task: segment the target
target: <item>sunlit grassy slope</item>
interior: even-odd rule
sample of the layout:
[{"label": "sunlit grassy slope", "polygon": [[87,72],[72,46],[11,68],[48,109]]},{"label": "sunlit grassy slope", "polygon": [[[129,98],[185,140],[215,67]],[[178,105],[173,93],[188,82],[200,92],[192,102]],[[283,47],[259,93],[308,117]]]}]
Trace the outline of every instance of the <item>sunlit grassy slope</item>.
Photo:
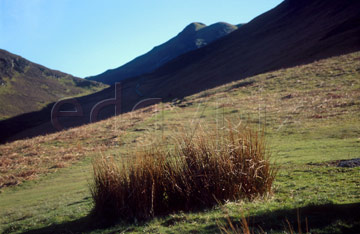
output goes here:
[{"label": "sunlit grassy slope", "polygon": [[[286,217],[291,222],[295,222],[297,208],[301,208],[300,213],[302,221],[307,217],[310,230],[320,233],[338,233],[357,230],[360,224],[359,210],[360,204],[360,168],[336,168],[336,160],[360,157],[360,52],[319,61],[312,64],[285,69],[259,75],[235,82],[169,103],[160,104],[135,113],[129,113],[93,124],[49,135],[11,143],[0,146],[0,183],[3,187],[0,196],[0,228],[4,233],[29,231],[34,233],[49,232],[92,232],[96,233],[133,232],[168,233],[208,233],[219,232],[218,223],[226,223],[225,218],[228,214],[236,224],[243,215],[250,217],[249,224],[255,227],[260,226],[269,232],[279,232],[284,229]],[[171,137],[173,130],[179,125],[192,126],[199,124],[217,124],[220,128],[225,124],[227,119],[246,122],[260,129],[265,129],[268,144],[271,148],[273,161],[281,167],[274,186],[274,194],[254,202],[232,202],[216,208],[195,213],[179,213],[155,219],[146,223],[125,224],[121,223],[112,227],[102,228],[90,218],[89,214],[92,208],[92,203],[88,185],[92,180],[91,157],[101,154],[122,157],[130,157],[129,152],[145,144],[150,144],[154,136]]]}]

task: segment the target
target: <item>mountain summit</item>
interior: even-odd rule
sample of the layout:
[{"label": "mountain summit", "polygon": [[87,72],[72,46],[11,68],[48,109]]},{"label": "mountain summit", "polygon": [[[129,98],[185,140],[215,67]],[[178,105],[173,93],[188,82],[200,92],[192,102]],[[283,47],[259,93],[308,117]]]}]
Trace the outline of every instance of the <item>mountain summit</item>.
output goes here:
[{"label": "mountain summit", "polygon": [[199,22],[194,22],[190,24],[183,29],[184,30],[177,35],[181,35],[188,34],[193,34],[202,29],[206,27],[208,27],[204,24]]},{"label": "mountain summit", "polygon": [[176,36],[163,44],[157,46],[147,53],[138,57],[126,64],[118,68],[110,70],[96,76],[89,77],[86,79],[102,82],[108,84],[113,84],[118,81],[152,72],[161,66],[173,59],[188,52],[202,47],[236,30],[239,27],[237,26],[222,22],[217,23],[207,26],[202,23],[195,22],[188,25]]}]

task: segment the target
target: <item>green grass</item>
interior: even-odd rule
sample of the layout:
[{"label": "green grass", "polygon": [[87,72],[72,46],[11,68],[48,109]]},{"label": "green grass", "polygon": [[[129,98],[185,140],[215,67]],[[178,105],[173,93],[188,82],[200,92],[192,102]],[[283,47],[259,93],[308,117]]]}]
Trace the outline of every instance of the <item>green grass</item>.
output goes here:
[{"label": "green grass", "polygon": [[88,186],[91,176],[89,159],[71,167],[43,177],[39,180],[26,182],[16,187],[10,188],[0,194],[1,198],[0,202],[1,208],[1,213],[0,218],[2,224],[6,223],[10,224],[2,232],[11,232],[19,230],[23,230],[24,226],[35,227],[43,227],[44,223],[48,224],[59,223],[70,220],[80,218],[87,215],[91,208],[91,201]]},{"label": "green grass", "polygon": [[[265,128],[267,142],[272,152],[272,160],[281,167],[274,184],[274,194],[252,201],[231,202],[198,212],[176,213],[154,219],[150,221],[130,224],[123,222],[111,227],[104,227],[89,215],[93,206],[88,184],[92,177],[91,157],[101,152],[89,153],[71,166],[46,175],[41,175],[39,179],[0,190],[0,232],[61,233],[66,232],[111,233],[124,231],[138,233],[210,233],[219,232],[218,223],[227,225],[226,217],[229,216],[234,223],[238,225],[244,214],[248,218],[251,228],[262,227],[270,233],[282,233],[286,228],[285,218],[289,220],[296,229],[296,212],[299,207],[302,221],[307,217],[311,231],[315,233],[329,233],[358,232],[360,225],[359,209],[360,205],[360,168],[338,168],[333,161],[360,157],[360,75],[358,70],[360,53],[355,53],[325,60],[308,65],[263,74],[230,84],[185,98],[181,104],[164,104],[164,110],[132,125],[123,132],[116,144],[105,137],[96,140],[87,138],[95,133],[88,134],[81,142],[88,144],[99,145],[105,142],[107,147],[102,147],[102,154],[127,156],[128,149],[143,143],[142,138],[160,134],[169,138],[174,127],[192,120],[196,122],[222,125],[225,118],[247,122],[256,127]],[[39,147],[64,147],[68,143],[58,140],[39,142]],[[114,119],[100,123],[102,128],[110,128]]]},{"label": "green grass", "polygon": [[[0,204],[2,208],[1,215],[1,222],[4,232],[16,231],[21,232],[28,229],[39,229],[45,232],[52,232],[52,227],[56,230],[61,227],[69,230],[92,231],[99,233],[110,233],[115,230],[124,230],[129,229],[135,232],[151,231],[155,233],[188,232],[192,229],[210,233],[217,230],[216,221],[225,222],[224,217],[227,212],[233,220],[240,220],[241,215],[254,216],[264,216],[268,219],[276,219],[271,214],[284,212],[284,215],[278,214],[281,219],[292,219],[296,216],[295,209],[300,207],[313,206],[318,206],[332,203],[335,207],[344,204],[359,204],[359,185],[360,172],[359,168],[353,169],[342,169],[319,166],[310,166],[306,165],[295,167],[291,165],[285,166],[281,170],[275,183],[275,195],[266,199],[253,202],[229,203],[224,206],[228,211],[224,212],[223,208],[218,207],[208,211],[193,213],[181,213],[155,219],[147,223],[131,224],[122,224],[107,228],[97,230],[96,226],[89,230],[86,229],[88,217],[92,204],[87,184],[91,170],[87,161],[46,177],[37,182],[26,183],[17,188],[8,190],[1,195]],[[310,228],[317,227],[316,219],[326,219],[328,215],[320,212],[313,220],[309,217]],[[336,217],[335,222],[341,221],[341,217]],[[267,223],[261,219],[256,221]],[[40,229],[49,226],[48,228]]]},{"label": "green grass", "polygon": [[4,85],[0,86],[0,95],[8,94],[12,94],[14,93],[13,86],[12,82],[17,79],[15,75],[12,79],[7,78],[9,77],[4,77],[2,78],[3,82],[7,85]]}]

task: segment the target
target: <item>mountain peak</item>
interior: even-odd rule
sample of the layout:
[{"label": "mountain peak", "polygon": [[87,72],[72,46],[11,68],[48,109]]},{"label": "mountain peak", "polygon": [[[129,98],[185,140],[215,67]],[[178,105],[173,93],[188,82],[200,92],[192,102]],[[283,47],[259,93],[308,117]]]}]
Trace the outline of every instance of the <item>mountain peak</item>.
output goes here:
[{"label": "mountain peak", "polygon": [[227,33],[225,34],[227,34],[239,28],[235,25],[230,24],[225,22],[217,22],[219,23],[215,23],[206,27],[208,31],[209,30],[218,31],[223,31]]},{"label": "mountain peak", "polygon": [[200,30],[201,29],[206,27],[206,25],[202,23],[196,22],[194,22],[185,27],[183,31],[179,34],[190,33],[194,33]]},{"label": "mountain peak", "polygon": [[237,29],[237,26],[221,22],[207,26],[205,24],[198,22],[193,22],[185,27],[179,34],[168,41],[160,45],[155,47],[147,53],[138,57],[124,65],[115,69],[107,71],[97,76],[89,77],[86,79],[98,81],[108,84],[113,84],[117,81],[123,80],[131,77],[135,77],[143,74],[152,72],[156,69],[168,62],[181,55],[188,52],[199,48],[205,46]]}]

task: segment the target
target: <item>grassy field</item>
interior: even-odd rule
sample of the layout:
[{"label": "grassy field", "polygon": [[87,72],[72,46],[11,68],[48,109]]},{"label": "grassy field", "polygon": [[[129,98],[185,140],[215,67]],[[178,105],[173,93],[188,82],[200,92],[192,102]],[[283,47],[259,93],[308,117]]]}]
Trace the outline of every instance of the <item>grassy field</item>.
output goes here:
[{"label": "grassy field", "polygon": [[[303,232],[307,221],[311,233],[353,233],[360,232],[360,168],[344,168],[336,167],[338,160],[360,158],[360,52],[347,55],[323,60],[311,64],[267,73],[232,83],[169,103],[160,104],[135,113],[130,113],[93,124],[49,135],[11,143],[0,146],[0,230],[4,233],[74,233],[78,232],[105,233],[132,232],[137,233],[209,233],[220,232],[219,226],[226,225],[228,216],[235,225],[239,225],[242,217],[246,217],[251,228],[257,230],[263,229],[270,233],[281,233],[288,228],[287,219],[297,231],[297,211],[299,211]],[[194,126],[193,131],[197,130],[197,125],[216,124],[220,129],[228,119],[245,122],[260,130],[265,129],[267,143],[271,150],[273,163],[281,167],[274,184],[274,193],[250,202],[245,200],[223,204],[208,210],[188,213],[178,213],[162,217],[158,217],[150,221],[130,224],[124,222],[111,227],[105,227],[90,216],[93,205],[88,185],[92,182],[91,159],[101,154],[119,157],[130,157],[133,150],[150,143],[154,136],[167,138],[172,136],[177,128],[183,126]]]}]

